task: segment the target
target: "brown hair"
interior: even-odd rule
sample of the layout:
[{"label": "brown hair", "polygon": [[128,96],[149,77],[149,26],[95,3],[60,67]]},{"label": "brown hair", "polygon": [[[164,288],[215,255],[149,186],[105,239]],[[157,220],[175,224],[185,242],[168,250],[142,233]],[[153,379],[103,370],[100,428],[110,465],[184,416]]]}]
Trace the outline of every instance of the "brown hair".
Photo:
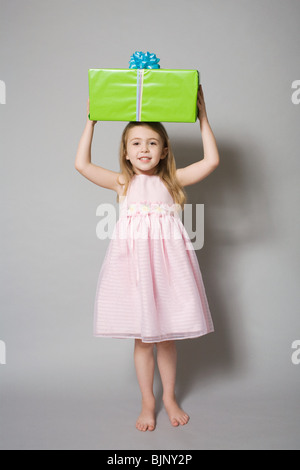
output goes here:
[{"label": "brown hair", "polygon": [[[176,165],[169,138],[165,128],[160,122],[129,122],[122,133],[120,148],[120,167],[121,173],[125,181],[123,195],[124,197],[126,195],[129,184],[132,178],[135,174],[131,162],[126,159],[128,135],[130,130],[136,126],[145,126],[149,127],[160,135],[163,143],[163,148],[168,147],[168,153],[166,157],[160,161],[156,168],[156,175],[160,176],[173,198],[175,203],[180,205],[183,211],[187,196],[184,189],[179,183],[176,176]],[[117,202],[119,202],[119,194],[117,197]]]}]

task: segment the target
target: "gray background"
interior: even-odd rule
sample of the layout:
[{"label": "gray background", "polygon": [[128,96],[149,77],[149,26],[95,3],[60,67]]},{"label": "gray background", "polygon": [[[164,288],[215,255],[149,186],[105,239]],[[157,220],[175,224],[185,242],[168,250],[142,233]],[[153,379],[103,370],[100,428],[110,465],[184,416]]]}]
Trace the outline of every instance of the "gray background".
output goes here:
[{"label": "gray background", "polygon": [[[0,365],[0,449],[300,449],[300,367],[291,364],[292,342],[300,337],[299,302],[299,138],[300,106],[292,103],[292,81],[299,79],[300,4],[298,0],[274,1],[201,0],[117,1],[30,1],[0,0],[0,79],[6,83],[6,104],[0,106],[1,132],[1,304],[0,339],[6,343],[7,365]],[[191,416],[190,424],[180,429],[173,429],[161,404],[161,383],[156,375],[155,388],[158,399],[158,422],[156,432],[140,433],[134,428],[140,405],[133,361],[133,342],[129,340],[98,339],[92,336],[94,299],[98,275],[109,241],[96,238],[96,207],[105,202],[117,205],[115,193],[92,184],[75,171],[74,162],[78,143],[85,124],[86,103],[88,95],[88,68],[127,68],[130,55],[137,50],[156,52],[163,68],[190,68],[200,70],[209,119],[218,143],[221,159],[219,168],[204,181],[187,188],[190,203],[205,203],[205,244],[197,253],[208,296],[216,332],[203,338],[178,343],[178,396],[183,407]],[[196,161],[203,155],[199,122],[192,124],[165,124],[173,145],[178,168]],[[96,124],[92,156],[96,164],[118,171],[118,149],[124,122]]]}]

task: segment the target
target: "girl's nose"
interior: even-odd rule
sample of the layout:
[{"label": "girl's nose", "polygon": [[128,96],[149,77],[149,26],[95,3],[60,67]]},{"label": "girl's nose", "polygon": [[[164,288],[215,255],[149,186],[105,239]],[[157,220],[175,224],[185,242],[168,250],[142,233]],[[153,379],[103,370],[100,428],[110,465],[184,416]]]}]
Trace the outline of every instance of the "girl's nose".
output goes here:
[{"label": "girl's nose", "polygon": [[143,152],[147,152],[148,150],[148,145],[145,143],[143,143],[142,146],[142,150]]}]

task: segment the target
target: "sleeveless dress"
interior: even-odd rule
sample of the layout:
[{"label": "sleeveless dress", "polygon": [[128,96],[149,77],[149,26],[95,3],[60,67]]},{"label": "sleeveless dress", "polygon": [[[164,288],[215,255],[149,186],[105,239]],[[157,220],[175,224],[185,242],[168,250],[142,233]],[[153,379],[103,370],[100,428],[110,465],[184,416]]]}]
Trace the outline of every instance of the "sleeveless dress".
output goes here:
[{"label": "sleeveless dress", "polygon": [[214,331],[213,324],[198,262],[192,243],[179,215],[180,206],[176,204],[159,175],[148,175],[140,174],[133,177],[129,184],[126,196],[120,198],[120,215],[115,227],[99,274],[94,305],[94,336],[117,338],[136,338],[148,343],[199,337]]}]

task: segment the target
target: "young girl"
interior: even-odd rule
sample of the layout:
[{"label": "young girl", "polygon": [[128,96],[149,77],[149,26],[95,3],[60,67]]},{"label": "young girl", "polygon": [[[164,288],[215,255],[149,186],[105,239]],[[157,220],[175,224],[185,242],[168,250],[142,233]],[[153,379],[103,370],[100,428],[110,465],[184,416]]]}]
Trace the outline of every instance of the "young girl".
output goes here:
[{"label": "young girl", "polygon": [[187,198],[183,187],[197,183],[210,174],[219,165],[219,155],[215,139],[209,123],[201,84],[198,91],[198,116],[203,143],[204,159],[177,170],[168,135],[162,123],[131,122],[127,125],[122,136],[120,151],[120,173],[106,169],[91,163],[91,145],[96,122],[88,119],[77,150],[75,167],[82,175],[97,185],[116,191],[120,209],[120,214],[99,275],[94,308],[94,335],[100,337],[135,338],[134,358],[136,371],[142,399],[142,411],[135,425],[139,431],[155,430],[155,399],[153,391],[154,367],[154,345],[157,352],[157,361],[163,388],[163,402],[172,425],[177,426],[187,424],[189,417],[178,405],[175,394],[176,364],[177,359],[175,340],[198,337],[214,331],[198,261],[190,240],[178,214],[178,208],[183,209]]}]

